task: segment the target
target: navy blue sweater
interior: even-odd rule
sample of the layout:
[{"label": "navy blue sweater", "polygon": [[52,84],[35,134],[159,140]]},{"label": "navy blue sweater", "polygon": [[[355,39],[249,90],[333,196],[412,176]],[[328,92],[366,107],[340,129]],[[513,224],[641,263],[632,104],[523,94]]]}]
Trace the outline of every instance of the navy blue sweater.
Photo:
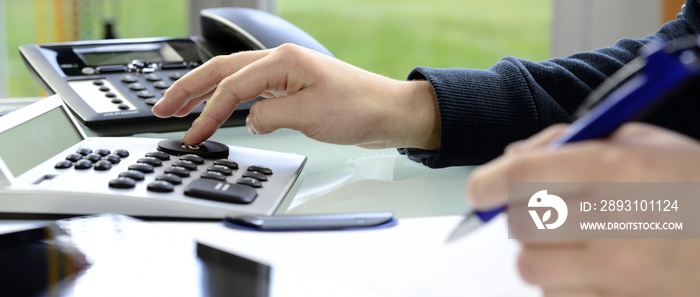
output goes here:
[{"label": "navy blue sweater", "polygon": [[[507,144],[530,136],[553,124],[571,121],[573,112],[577,109],[592,90],[627,63],[636,58],[641,47],[650,42],[660,40],[669,40],[694,34],[700,31],[700,0],[686,0],[686,4],[678,19],[666,23],[655,33],[641,39],[622,39],[612,46],[537,63],[511,57],[504,58],[488,69],[440,69],[417,67],[408,76],[408,80],[427,80],[432,84],[440,111],[441,125],[441,143],[439,151],[428,151],[412,148],[403,148],[398,150],[412,159],[433,168],[482,164],[500,155]],[[700,139],[700,90],[689,90],[647,117],[645,121],[675,130]]]}]

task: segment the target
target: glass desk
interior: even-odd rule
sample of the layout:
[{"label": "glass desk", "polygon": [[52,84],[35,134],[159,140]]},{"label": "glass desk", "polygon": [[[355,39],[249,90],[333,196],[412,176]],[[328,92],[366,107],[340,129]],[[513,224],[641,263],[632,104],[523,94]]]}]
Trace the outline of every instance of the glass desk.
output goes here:
[{"label": "glass desk", "polygon": [[[210,139],[230,145],[256,148],[303,155],[308,157],[307,163],[295,185],[277,210],[277,214],[288,213],[325,213],[367,211],[394,211],[397,217],[408,217],[462,215],[468,210],[465,187],[467,178],[473,167],[456,167],[440,169],[430,169],[399,154],[396,149],[369,150],[353,146],[327,144],[310,139],[296,131],[283,129],[267,135],[250,135],[245,127],[230,127],[221,129]],[[168,138],[181,138],[184,132],[172,132],[170,133],[150,133],[133,135],[139,137]]]}]

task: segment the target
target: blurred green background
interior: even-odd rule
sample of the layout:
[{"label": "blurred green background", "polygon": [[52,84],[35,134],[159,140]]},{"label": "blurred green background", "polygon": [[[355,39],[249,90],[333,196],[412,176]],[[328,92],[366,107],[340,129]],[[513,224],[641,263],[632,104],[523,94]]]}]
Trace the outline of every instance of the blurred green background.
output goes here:
[{"label": "blurred green background", "polygon": [[[430,0],[278,0],[278,13],[316,38],[340,59],[374,72],[402,80],[414,66],[487,68],[501,58],[508,55],[535,61],[545,60],[549,55],[552,7],[551,0]],[[80,10],[91,14],[74,17],[56,10],[70,11],[69,1],[36,0],[32,1],[5,0],[5,19],[7,30],[9,97],[28,97],[44,95],[23,64],[17,50],[19,45],[51,42],[56,40],[99,39],[104,35],[103,20],[113,19],[118,38],[153,37],[157,36],[178,37],[188,36],[187,0],[117,0],[73,1],[73,5],[83,5]],[[64,19],[54,19],[55,15],[65,15]]]}]

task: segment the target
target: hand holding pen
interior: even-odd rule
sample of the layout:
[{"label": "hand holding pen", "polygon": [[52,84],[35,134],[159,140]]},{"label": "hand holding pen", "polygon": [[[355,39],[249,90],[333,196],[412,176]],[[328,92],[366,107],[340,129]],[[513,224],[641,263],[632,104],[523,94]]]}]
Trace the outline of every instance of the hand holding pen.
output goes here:
[{"label": "hand holding pen", "polygon": [[[631,68],[637,68],[632,71],[628,68],[621,70],[624,75],[613,75],[610,81],[594,92],[588,102],[598,103],[570,126],[561,134],[557,134],[557,138],[548,142],[551,149],[557,149],[566,144],[581,141],[608,137],[614,131],[625,123],[639,119],[668,99],[673,97],[680,91],[695,83],[700,75],[700,64],[697,53],[698,43],[697,39],[693,39],[690,47],[685,44],[678,50],[680,42],[669,45],[654,44],[649,47],[642,57],[629,64]],[[449,242],[469,233],[507,209],[507,205],[500,205],[487,210],[475,210],[467,215],[446,240]]]}]

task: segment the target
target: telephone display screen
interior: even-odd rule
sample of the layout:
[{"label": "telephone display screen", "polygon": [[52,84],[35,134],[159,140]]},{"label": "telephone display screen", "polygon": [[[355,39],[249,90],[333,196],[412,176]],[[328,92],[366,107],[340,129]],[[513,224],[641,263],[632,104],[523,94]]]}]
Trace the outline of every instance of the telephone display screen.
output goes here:
[{"label": "telephone display screen", "polygon": [[82,136],[75,128],[62,108],[57,107],[41,115],[21,124],[0,133],[0,156],[3,156],[3,160],[13,176],[18,176],[46,160],[83,140]]},{"label": "telephone display screen", "polygon": [[129,44],[91,46],[74,48],[74,52],[81,58],[86,65],[93,66],[116,65],[125,65],[135,60],[142,60],[150,63],[173,62],[181,62],[185,60],[168,44],[163,42],[158,43]]}]

